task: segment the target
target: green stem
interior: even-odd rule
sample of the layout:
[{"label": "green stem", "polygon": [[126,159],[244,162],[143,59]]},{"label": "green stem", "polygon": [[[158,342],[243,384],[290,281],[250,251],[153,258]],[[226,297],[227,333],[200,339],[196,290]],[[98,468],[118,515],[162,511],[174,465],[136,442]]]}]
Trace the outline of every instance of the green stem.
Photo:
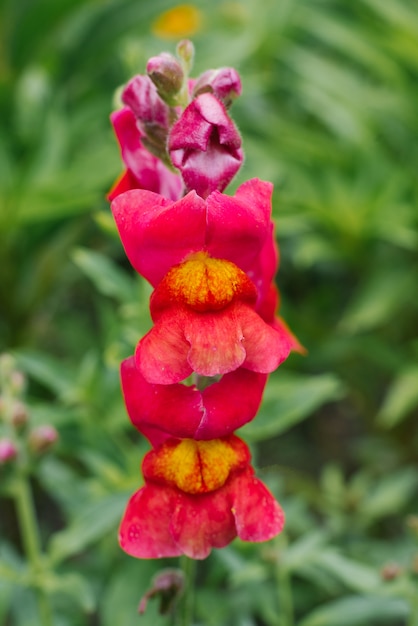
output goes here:
[{"label": "green stem", "polygon": [[194,599],[195,581],[195,577],[196,561],[186,556],[182,556],[180,560],[181,562],[181,567],[184,574],[184,582],[185,586],[182,605],[181,626],[192,626],[193,622]]},{"label": "green stem", "polygon": [[[17,513],[24,549],[31,568],[31,572],[33,580],[42,581],[42,576],[44,572],[43,562],[39,532],[32,494],[27,475],[21,472],[16,477],[16,481],[14,485],[14,497],[16,505]],[[42,587],[37,585],[35,588],[38,603],[40,622],[43,626],[53,626],[52,613],[48,597]]]},{"label": "green stem", "polygon": [[414,588],[411,595],[410,602],[411,610],[407,626],[418,626],[418,590],[417,586],[413,582]]},{"label": "green stem", "polygon": [[[292,590],[291,583],[291,578],[288,569],[281,564],[279,559],[275,566],[275,571],[277,584],[277,588],[279,607],[279,615],[278,626],[294,626],[294,611]],[[287,543],[287,538],[282,534],[277,541],[277,546],[282,553],[286,549]]]}]

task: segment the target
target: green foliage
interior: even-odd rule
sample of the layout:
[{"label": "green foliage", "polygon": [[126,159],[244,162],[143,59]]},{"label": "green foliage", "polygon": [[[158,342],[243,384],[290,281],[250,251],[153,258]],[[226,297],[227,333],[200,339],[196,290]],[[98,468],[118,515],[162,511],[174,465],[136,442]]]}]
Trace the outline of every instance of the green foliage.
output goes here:
[{"label": "green foliage", "polygon": [[[271,376],[258,417],[241,432],[251,443],[258,471],[287,511],[286,535],[266,545],[246,545],[238,541],[198,565],[195,622],[198,626],[415,626],[418,622],[417,446],[418,374],[417,308],[418,251],[417,186],[418,15],[413,0],[288,0],[196,1],[203,15],[202,28],[192,37],[196,47],[196,73],[213,66],[235,65],[242,75],[244,92],[231,109],[243,136],[246,161],[232,188],[253,175],[275,182],[274,212],[282,264],[277,278],[282,297],[281,313],[307,350],[307,356],[294,355]],[[140,486],[139,464],[147,445],[129,424],[121,398],[118,367],[150,325],[148,302],[150,287],[130,269],[109,215],[106,193],[122,167],[108,119],[117,88],[133,74],[143,72],[146,58],[164,49],[173,52],[177,39],[163,40],[152,34],[151,23],[171,2],[40,0],[36,2],[4,0],[0,9],[0,351],[12,352],[29,381],[26,398],[31,424],[51,423],[61,435],[55,448],[29,468],[45,561],[42,580],[34,580],[22,552],[9,474],[0,467],[0,622],[8,626],[46,626],[38,618],[37,595],[41,587],[51,599],[56,626],[132,624],[170,625],[170,619],[159,614],[157,600],[151,600],[145,617],[136,616],[137,605],[154,575],[168,563],[134,561],[117,548],[117,527],[129,495]]]}]

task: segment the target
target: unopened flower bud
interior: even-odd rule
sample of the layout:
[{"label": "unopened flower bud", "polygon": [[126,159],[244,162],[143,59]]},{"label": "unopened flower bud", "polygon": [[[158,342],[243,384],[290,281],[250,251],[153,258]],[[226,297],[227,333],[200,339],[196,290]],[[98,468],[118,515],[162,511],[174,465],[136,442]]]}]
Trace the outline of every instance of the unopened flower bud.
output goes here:
[{"label": "unopened flower bud", "polygon": [[0,466],[8,463],[15,459],[17,455],[17,449],[14,443],[10,439],[6,438],[2,438],[0,441]]},{"label": "unopened flower bud", "polygon": [[152,581],[152,586],[145,594],[141,600],[137,611],[141,614],[145,613],[148,600],[153,597],[160,597],[160,614],[168,614],[184,588],[184,575],[181,570],[173,569],[167,569],[160,572]]},{"label": "unopened flower bud", "polygon": [[230,106],[235,98],[241,95],[242,87],[240,77],[237,71],[233,68],[227,67],[223,68],[208,70],[199,76],[194,86],[193,93],[193,98],[205,92],[213,93],[219,99],[223,101],[226,107]]},{"label": "unopened flower bud", "polygon": [[28,420],[28,411],[26,406],[23,402],[19,401],[15,401],[13,405],[11,416],[11,422],[14,427],[18,430],[22,428],[27,424]]},{"label": "unopened flower bud", "polygon": [[39,455],[42,454],[51,448],[58,439],[58,433],[56,429],[51,425],[42,425],[33,429],[30,433],[28,442],[30,450],[34,453]]},{"label": "unopened flower bud", "polygon": [[161,53],[160,55],[150,58],[146,67],[148,75],[156,87],[159,95],[168,105],[176,106],[176,96],[181,89],[183,84],[184,76],[183,70],[178,60],[172,55],[168,53]]},{"label": "unopened flower bud", "polygon": [[146,133],[147,126],[152,124],[168,129],[169,123],[169,108],[160,97],[157,92],[157,88],[148,76],[140,75],[136,75],[128,82],[123,91],[121,97],[123,102],[131,109],[137,120],[141,129]]},{"label": "unopened flower bud", "polygon": [[403,572],[402,567],[398,563],[392,562],[386,564],[381,570],[381,576],[383,580],[388,581],[394,580],[396,578]]},{"label": "unopened flower bud", "polygon": [[7,413],[6,410],[6,401],[4,396],[0,394],[0,420],[4,419],[5,418]]},{"label": "unopened flower bud", "polygon": [[195,49],[193,43],[189,40],[185,39],[180,41],[177,45],[176,49],[176,53],[183,63],[187,74],[189,74],[191,69],[193,65]]},{"label": "unopened flower bud", "polygon": [[22,372],[18,370],[14,370],[10,376],[10,390],[14,396],[21,396],[25,389],[26,384],[26,380],[25,376]]},{"label": "unopened flower bud", "polygon": [[228,115],[223,103],[210,93],[203,93],[192,101],[172,128],[169,137],[168,147],[172,162],[180,171],[188,191],[194,189],[201,197],[205,198],[212,192],[216,190],[223,191],[237,172],[243,160],[243,152],[241,146],[241,138],[234,124]]}]

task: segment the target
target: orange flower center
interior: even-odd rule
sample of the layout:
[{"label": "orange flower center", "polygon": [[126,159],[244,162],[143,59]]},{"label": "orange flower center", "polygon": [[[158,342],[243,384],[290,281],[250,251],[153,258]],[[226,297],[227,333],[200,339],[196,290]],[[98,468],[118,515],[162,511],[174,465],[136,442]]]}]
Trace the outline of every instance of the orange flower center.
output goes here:
[{"label": "orange flower center", "polygon": [[232,434],[228,438],[204,441],[189,439],[178,441],[168,441],[156,450],[152,450],[145,456],[143,464],[143,471],[145,478],[166,483],[190,494],[201,494],[213,491],[223,486],[232,471],[244,468],[249,462],[250,458],[249,451],[244,442]]},{"label": "orange flower center", "polygon": [[243,270],[230,261],[211,257],[205,252],[198,252],[193,254],[185,261],[171,268],[154,292],[154,305],[159,306],[173,302],[182,303],[200,312],[221,309],[225,307],[238,297],[255,301],[257,293],[254,285]]}]

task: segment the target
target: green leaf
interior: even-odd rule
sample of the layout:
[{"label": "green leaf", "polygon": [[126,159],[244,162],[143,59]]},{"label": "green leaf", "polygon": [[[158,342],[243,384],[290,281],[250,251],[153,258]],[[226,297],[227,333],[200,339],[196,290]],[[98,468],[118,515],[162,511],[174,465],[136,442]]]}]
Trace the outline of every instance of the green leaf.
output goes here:
[{"label": "green leaf", "polygon": [[381,579],[377,570],[348,558],[332,549],[325,549],[318,553],[316,560],[317,566],[324,569],[338,579],[351,591],[363,592],[376,590],[381,583]]},{"label": "green leaf", "polygon": [[48,588],[51,593],[61,593],[70,597],[74,603],[86,612],[90,613],[95,609],[96,601],[90,582],[85,577],[78,573],[72,572],[70,573],[62,574],[58,576],[54,576],[51,580]]},{"label": "green leaf", "polygon": [[412,365],[399,374],[389,388],[377,417],[378,424],[386,428],[391,428],[395,426],[405,419],[408,415],[418,404],[418,366]]},{"label": "green leaf", "polygon": [[362,285],[358,288],[353,299],[340,322],[341,330],[355,333],[371,329],[388,322],[393,318],[396,312],[401,310],[410,299],[410,295],[414,290],[417,278],[415,269],[411,271],[408,267],[399,266],[391,268],[378,266],[373,273],[367,274]]},{"label": "green leaf", "polygon": [[145,614],[138,618],[137,609],[140,601],[144,594],[151,586],[153,577],[164,567],[158,560],[132,560],[122,553],[121,558],[121,566],[114,571],[100,602],[100,608],[103,626],[113,626],[138,623],[138,626],[161,626],[170,624],[169,618],[159,615],[159,598],[149,599]]},{"label": "green leaf", "polygon": [[74,386],[73,379],[73,371],[67,366],[57,360],[50,357],[43,353],[26,350],[15,353],[19,365],[24,372],[54,392],[61,396],[69,395]]},{"label": "green leaf", "polygon": [[407,603],[403,600],[395,598],[387,598],[376,595],[366,595],[364,596],[356,595],[346,597],[323,605],[313,611],[304,619],[299,622],[298,626],[370,626],[371,623],[378,623],[379,625],[389,624],[392,626],[395,620],[402,620],[406,618],[409,612]]},{"label": "green leaf", "polygon": [[325,532],[318,530],[314,530],[303,536],[297,540],[289,544],[282,556],[281,561],[281,565],[291,572],[296,572],[307,562],[315,561],[317,557],[322,551],[327,538]]},{"label": "green leaf", "polygon": [[363,502],[361,513],[367,520],[378,519],[387,515],[397,515],[410,502],[416,498],[416,491],[418,487],[418,473],[415,467],[403,467],[397,471],[388,474],[376,484],[370,494]]},{"label": "green leaf", "polygon": [[71,256],[76,264],[91,280],[100,293],[107,296],[115,297],[121,301],[132,300],[135,290],[135,283],[126,272],[116,266],[111,259],[97,252],[81,248],[77,248]]},{"label": "green leaf", "polygon": [[62,560],[70,556],[80,553],[87,547],[104,536],[112,530],[115,532],[115,544],[118,525],[123,513],[129,494],[125,493],[115,493],[102,499],[101,501],[89,504],[81,514],[64,530],[54,535],[51,541],[49,550],[51,558],[56,561]]},{"label": "green leaf", "polygon": [[325,374],[312,377],[289,374],[283,374],[279,372],[271,377],[267,385],[262,406],[256,418],[244,427],[241,431],[244,437],[253,442],[263,440],[282,433],[311,415],[316,409],[324,404],[341,398],[345,392],[342,384],[336,376]]}]

